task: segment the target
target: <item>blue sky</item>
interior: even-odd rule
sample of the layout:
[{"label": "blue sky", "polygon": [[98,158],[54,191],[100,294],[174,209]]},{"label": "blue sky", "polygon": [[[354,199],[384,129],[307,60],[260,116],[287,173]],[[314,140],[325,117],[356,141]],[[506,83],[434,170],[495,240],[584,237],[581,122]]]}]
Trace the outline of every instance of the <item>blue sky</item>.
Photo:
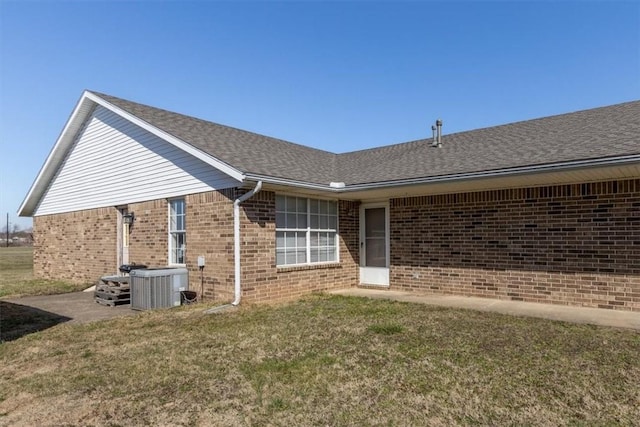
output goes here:
[{"label": "blue sky", "polygon": [[436,117],[444,120],[444,134],[640,99],[640,2],[502,2],[355,2],[149,2],[17,2],[0,0],[0,189],[0,223],[8,211],[11,222],[27,228],[32,220],[17,217],[17,210],[84,89],[89,89],[330,151],[343,152],[429,137]]}]

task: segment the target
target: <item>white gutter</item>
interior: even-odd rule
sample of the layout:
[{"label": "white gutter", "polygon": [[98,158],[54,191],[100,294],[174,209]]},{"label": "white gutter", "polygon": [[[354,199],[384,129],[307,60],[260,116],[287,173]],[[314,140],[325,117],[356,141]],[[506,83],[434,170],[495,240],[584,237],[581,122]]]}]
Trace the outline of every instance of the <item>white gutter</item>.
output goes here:
[{"label": "white gutter", "polygon": [[241,270],[240,261],[241,253],[240,249],[241,244],[240,235],[240,204],[252,197],[262,189],[262,181],[258,181],[254,189],[246,193],[234,201],[234,269],[235,267],[234,276],[235,281],[234,286],[234,290],[235,298],[231,305],[236,306],[240,304],[241,294]]},{"label": "white gutter", "polygon": [[230,304],[210,308],[204,311],[204,314],[211,314],[227,310],[227,309],[238,306],[240,304],[241,296],[241,268],[240,264],[241,254],[240,248],[241,244],[240,235],[240,204],[252,197],[262,189],[262,181],[258,181],[253,189],[236,199],[233,204],[234,226],[234,301]]},{"label": "white gutter", "polygon": [[312,190],[329,191],[334,190],[327,184],[320,184],[289,179],[269,176],[265,175],[246,173],[245,176],[247,180],[261,181],[268,184],[291,186]]},{"label": "white gutter", "polygon": [[511,168],[477,172],[445,175],[441,176],[415,178],[359,184],[351,184],[342,189],[331,189],[335,192],[345,192],[392,187],[405,185],[424,184],[446,182],[452,182],[488,178],[555,172],[589,168],[595,167],[616,166],[621,166],[627,164],[632,164],[640,161],[640,155],[635,155],[624,156],[563,162],[555,163]]},{"label": "white gutter", "polygon": [[476,172],[453,174],[429,177],[424,177],[356,184],[349,184],[343,187],[319,184],[253,174],[246,174],[247,179],[259,180],[270,184],[283,185],[319,191],[325,191],[335,193],[346,193],[356,191],[394,187],[398,186],[450,182],[488,178],[503,177],[527,174],[533,174],[555,172],[596,167],[613,166],[619,166],[640,162],[640,155],[631,155],[554,163]]}]

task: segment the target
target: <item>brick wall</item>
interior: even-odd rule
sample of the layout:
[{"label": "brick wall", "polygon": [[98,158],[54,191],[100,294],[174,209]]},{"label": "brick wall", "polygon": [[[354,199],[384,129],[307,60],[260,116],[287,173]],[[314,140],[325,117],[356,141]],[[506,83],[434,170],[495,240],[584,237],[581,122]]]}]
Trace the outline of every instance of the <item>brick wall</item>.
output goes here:
[{"label": "brick wall", "polygon": [[242,243],[242,276],[243,298],[249,302],[271,302],[289,300],[314,292],[358,285],[358,204],[353,202],[339,201],[340,262],[335,264],[277,268],[275,260],[275,193],[263,191],[243,204],[241,229]]},{"label": "brick wall", "polygon": [[133,212],[135,216],[135,220],[130,230],[129,263],[143,264],[152,267],[159,267],[166,266],[168,262],[168,201],[163,199],[139,203],[135,203],[128,205],[128,212]]},{"label": "brick wall", "polygon": [[[189,271],[189,288],[200,294],[204,292],[205,299],[212,301],[233,299],[233,201],[234,189],[185,195],[186,250],[185,254],[186,266]],[[140,203],[130,204],[128,210],[135,213],[135,222],[131,230],[130,238],[129,259],[131,263],[145,264],[151,267],[166,267],[169,261],[168,248],[169,243],[168,214],[168,201],[163,199]],[[201,272],[197,265],[198,256],[204,256],[206,263],[205,267]]]},{"label": "brick wall", "polygon": [[33,222],[34,230],[34,276],[40,278],[66,280],[76,283],[94,284],[97,278],[106,274],[111,274],[117,270],[117,222],[118,214],[116,208],[102,208],[83,211],[35,217]]},{"label": "brick wall", "polygon": [[[275,264],[275,193],[263,191],[241,205],[241,249],[243,298],[245,302],[272,302],[292,299],[311,292],[347,286],[355,286],[357,282],[358,240],[357,203],[343,201],[339,203],[340,249],[341,263],[310,267],[277,268]],[[115,207],[35,218],[35,272],[38,277],[55,278],[92,283],[104,274],[116,274],[118,246],[117,229],[118,214]],[[230,189],[185,196],[186,216],[186,264],[189,271],[190,288],[199,294],[204,293],[205,300],[231,302],[234,296],[233,200],[242,192]],[[128,211],[135,213],[135,221],[130,231],[129,262],[156,267],[166,266],[168,261],[168,201],[163,199],[128,205]],[[205,256],[206,265],[202,273],[197,266],[198,256]]]},{"label": "brick wall", "polygon": [[640,180],[610,182],[393,199],[390,203],[391,287],[441,294],[451,294],[640,311]]},{"label": "brick wall", "polygon": [[[623,181],[392,199],[390,203],[391,287],[429,292],[640,311],[640,180]],[[245,302],[283,301],[316,291],[357,285],[359,259],[358,202],[339,201],[340,264],[279,268],[275,267],[275,193],[263,191],[244,203],[241,208],[242,266],[243,297]],[[92,283],[101,275],[117,273],[117,210],[113,208],[96,209],[34,218],[34,272],[37,277]],[[187,266],[190,272],[190,287],[210,300],[229,301],[233,298],[233,200],[240,192],[225,190],[185,196],[187,217]],[[128,205],[136,216],[130,239],[130,261],[155,266],[166,266],[168,256],[168,211],[166,199]],[[198,255],[205,255],[206,263],[201,282],[197,262]]]},{"label": "brick wall", "polygon": [[[340,245],[341,262],[337,264],[308,267],[277,268],[275,264],[275,193],[263,190],[240,206],[242,297],[243,303],[277,302],[293,299],[312,292],[357,285],[358,245],[358,224],[357,219],[358,205],[352,202],[341,201],[339,205],[340,214],[339,223],[341,236]],[[190,288],[200,294],[203,289],[205,300],[231,302],[234,298],[234,278],[233,201],[245,191],[230,189],[186,196],[187,249],[186,256],[190,277]],[[204,256],[207,264],[201,273],[197,266],[197,256]]]},{"label": "brick wall", "polygon": [[[185,198],[186,206],[186,260],[190,278],[190,288],[200,295],[203,290],[206,301],[225,301],[229,302],[233,300],[234,265],[233,256],[233,209],[234,189],[189,195]],[[198,269],[197,262],[198,256],[205,256],[205,267],[202,272]]]}]

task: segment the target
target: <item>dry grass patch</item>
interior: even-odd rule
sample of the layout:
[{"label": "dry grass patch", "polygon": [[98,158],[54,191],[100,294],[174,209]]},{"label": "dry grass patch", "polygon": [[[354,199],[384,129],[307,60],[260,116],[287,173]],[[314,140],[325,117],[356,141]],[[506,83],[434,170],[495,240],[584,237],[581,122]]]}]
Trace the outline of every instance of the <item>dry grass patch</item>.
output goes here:
[{"label": "dry grass patch", "polygon": [[442,425],[462,424],[501,425],[634,424],[640,417],[640,336],[637,332],[470,311],[429,307],[415,304],[335,296],[320,296],[278,307],[245,307],[238,311],[206,316],[196,307],[145,313],[138,317],[81,325],[62,325],[0,345],[0,415],[0,424],[163,425]]},{"label": "dry grass patch", "polygon": [[72,284],[67,282],[39,279],[34,278],[33,273],[33,247],[4,247],[0,249],[0,298],[18,297],[32,295],[41,295],[56,294],[77,291],[87,287],[87,285],[81,284]]}]

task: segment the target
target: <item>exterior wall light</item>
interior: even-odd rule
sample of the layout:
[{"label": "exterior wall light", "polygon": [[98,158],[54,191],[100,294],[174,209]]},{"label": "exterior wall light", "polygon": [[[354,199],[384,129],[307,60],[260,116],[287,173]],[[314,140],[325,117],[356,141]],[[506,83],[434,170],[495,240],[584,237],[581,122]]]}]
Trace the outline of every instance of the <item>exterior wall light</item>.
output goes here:
[{"label": "exterior wall light", "polygon": [[133,212],[123,215],[123,223],[128,225],[132,225],[135,219],[135,216]]}]

